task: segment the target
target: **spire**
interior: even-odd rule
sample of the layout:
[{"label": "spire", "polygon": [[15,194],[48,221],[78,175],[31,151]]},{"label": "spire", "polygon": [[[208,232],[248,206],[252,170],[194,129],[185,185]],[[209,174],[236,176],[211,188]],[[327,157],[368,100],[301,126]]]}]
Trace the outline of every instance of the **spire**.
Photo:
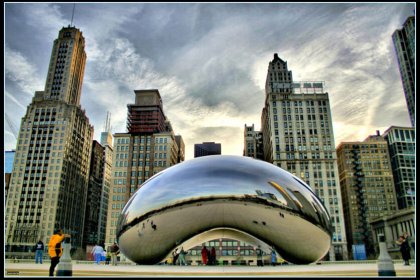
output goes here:
[{"label": "spire", "polygon": [[72,14],[71,22],[70,26],[72,26],[74,14],[75,8],[75,2],[74,4]]}]

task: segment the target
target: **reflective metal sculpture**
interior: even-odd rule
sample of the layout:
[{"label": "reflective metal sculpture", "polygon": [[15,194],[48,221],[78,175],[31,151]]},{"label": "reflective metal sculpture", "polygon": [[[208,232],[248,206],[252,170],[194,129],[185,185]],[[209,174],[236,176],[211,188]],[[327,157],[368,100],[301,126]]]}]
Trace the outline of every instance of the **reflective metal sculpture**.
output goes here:
[{"label": "reflective metal sculpture", "polygon": [[[322,203],[307,184],[295,176],[272,164],[251,158],[236,156],[206,156],[186,161],[162,171],[145,182],[130,199],[123,210],[118,222],[117,233],[118,242],[121,250],[128,258],[139,264],[154,264],[161,261],[181,244],[203,234],[229,230],[243,237],[250,236],[274,247],[283,258],[291,263],[305,264],[317,261],[326,255],[331,245],[331,225],[328,213]],[[190,247],[197,245],[189,241]],[[190,249],[184,245],[184,249]]]}]

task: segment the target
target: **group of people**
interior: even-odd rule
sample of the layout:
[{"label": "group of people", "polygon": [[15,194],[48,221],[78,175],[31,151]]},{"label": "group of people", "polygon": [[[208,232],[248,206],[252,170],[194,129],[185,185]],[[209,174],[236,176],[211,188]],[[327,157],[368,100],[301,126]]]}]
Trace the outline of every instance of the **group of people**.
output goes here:
[{"label": "group of people", "polygon": [[201,252],[202,260],[202,264],[205,265],[216,265],[216,252],[215,247],[212,247],[211,250],[209,250],[205,247],[207,246],[203,246]]},{"label": "group of people", "polygon": [[110,260],[112,265],[116,266],[117,264],[117,257],[119,253],[119,249],[118,245],[114,242],[114,243],[107,252],[101,245],[97,244],[93,247],[90,253],[91,253],[95,262],[99,265],[101,261],[105,261],[105,264],[109,264]]}]

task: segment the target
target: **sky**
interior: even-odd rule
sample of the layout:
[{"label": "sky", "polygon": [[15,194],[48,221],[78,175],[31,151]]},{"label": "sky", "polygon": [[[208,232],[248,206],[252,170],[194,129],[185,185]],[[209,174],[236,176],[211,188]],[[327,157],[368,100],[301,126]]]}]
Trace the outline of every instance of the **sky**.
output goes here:
[{"label": "sky", "polygon": [[[76,3],[72,20],[73,3],[45,3],[4,3],[4,110],[18,130],[35,91],[44,90],[53,43],[62,27],[72,24],[83,32],[87,57],[81,100],[81,105],[94,128],[94,139],[99,141],[105,123],[107,112],[111,113],[112,133],[126,133],[127,104],[135,104],[134,90],[147,89],[158,89],[161,95],[165,114],[172,124],[175,134],[182,136],[186,146],[185,154],[186,160],[194,158],[194,144],[205,142],[221,143],[223,155],[242,155],[244,144],[244,125],[254,125],[258,131],[261,127],[261,113],[264,105],[267,68],[275,53],[287,63],[295,81],[323,81],[329,95],[336,147],[343,141],[361,141],[378,130],[382,133],[391,126],[411,126],[391,34],[401,28],[407,17],[415,14],[415,3],[167,3]],[[8,123],[4,121],[4,149],[11,150],[16,148],[16,140]]]}]

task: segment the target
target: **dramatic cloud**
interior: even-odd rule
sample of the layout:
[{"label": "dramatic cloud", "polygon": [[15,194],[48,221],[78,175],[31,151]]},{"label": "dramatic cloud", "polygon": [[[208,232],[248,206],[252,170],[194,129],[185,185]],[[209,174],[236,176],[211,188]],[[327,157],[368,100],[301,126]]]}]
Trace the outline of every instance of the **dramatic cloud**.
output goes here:
[{"label": "dramatic cloud", "polygon": [[[135,103],[134,89],[158,89],[162,97],[165,114],[171,120],[175,133],[183,136],[186,147],[186,159],[192,158],[194,144],[211,141],[221,143],[223,154],[242,154],[244,125],[255,124],[256,130],[260,128],[261,111],[264,104],[264,90],[268,64],[275,52],[286,61],[295,81],[324,81],[330,98],[336,146],[342,141],[362,140],[377,130],[384,130],[392,125],[410,126],[409,120],[391,36],[412,12],[415,4],[405,3],[336,3],[288,3],[77,3],[72,23],[82,31],[86,41],[87,62],[82,93],[81,104],[95,129],[95,139],[99,139],[108,111],[112,114],[112,132],[126,132],[127,104]],[[53,42],[61,28],[70,24],[73,7],[70,3],[53,4],[7,3],[5,7],[5,110],[19,124],[35,91],[43,89]],[[5,132],[5,149],[15,148],[15,140]]]}]

